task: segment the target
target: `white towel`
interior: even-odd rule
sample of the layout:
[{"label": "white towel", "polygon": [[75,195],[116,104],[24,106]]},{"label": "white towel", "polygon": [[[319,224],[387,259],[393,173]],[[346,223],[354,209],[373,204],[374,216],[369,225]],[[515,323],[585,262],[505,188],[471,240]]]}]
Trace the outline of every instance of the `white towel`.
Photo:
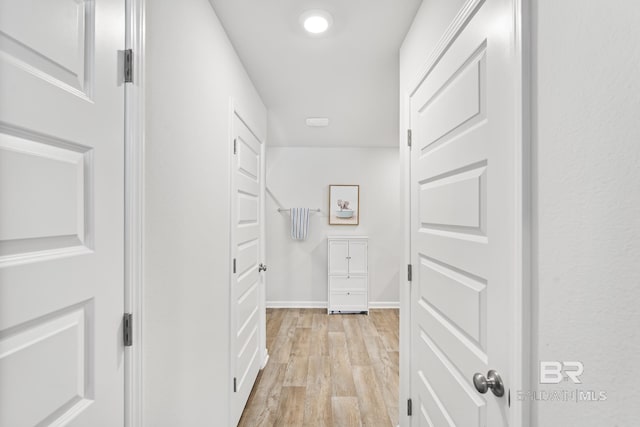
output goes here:
[{"label": "white towel", "polygon": [[307,236],[309,225],[309,208],[291,208],[290,214],[291,218],[291,238],[295,240],[305,240]]}]

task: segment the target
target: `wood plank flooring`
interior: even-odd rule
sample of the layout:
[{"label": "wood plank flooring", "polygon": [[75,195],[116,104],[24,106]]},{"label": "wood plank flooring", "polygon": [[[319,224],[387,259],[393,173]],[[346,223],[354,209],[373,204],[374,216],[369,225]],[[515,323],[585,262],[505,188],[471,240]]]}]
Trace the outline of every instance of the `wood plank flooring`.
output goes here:
[{"label": "wood plank flooring", "polygon": [[328,315],[324,309],[267,309],[267,346],[270,357],[268,364],[259,375],[239,423],[243,427],[273,426],[282,427],[332,427],[350,427],[354,426],[381,427],[397,426],[398,422],[399,351],[398,340],[399,311],[390,309],[372,310],[369,315]]}]

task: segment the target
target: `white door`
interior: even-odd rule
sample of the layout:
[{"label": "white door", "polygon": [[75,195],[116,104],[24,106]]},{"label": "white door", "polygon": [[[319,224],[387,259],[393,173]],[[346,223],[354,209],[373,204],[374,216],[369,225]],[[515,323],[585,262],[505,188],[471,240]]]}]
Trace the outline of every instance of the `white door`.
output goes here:
[{"label": "white door", "polygon": [[232,248],[233,268],[231,284],[231,369],[233,377],[232,412],[232,424],[236,425],[240,418],[260,368],[261,363],[260,359],[261,309],[260,299],[262,282],[260,269],[261,249],[261,231],[262,227],[260,211],[262,178],[261,165],[261,143],[239,116],[235,113],[233,117],[234,153],[233,157],[231,202],[232,208]]},{"label": "white door", "polygon": [[[485,0],[476,8],[411,97],[411,124],[413,135],[411,151],[411,252],[414,275],[411,287],[411,396],[413,400],[412,426],[500,427],[509,425],[509,396],[512,342],[510,327],[514,314],[510,294],[519,283],[514,273],[516,261],[516,210],[519,181],[516,176],[516,150],[521,141],[516,133],[516,123],[521,110],[516,100],[515,83],[517,76],[513,0]],[[488,370],[497,370],[506,388],[504,396],[498,397],[490,389],[485,395],[477,391],[472,379],[477,372],[487,377]]]},{"label": "white door", "polygon": [[362,275],[367,274],[368,270],[367,261],[367,247],[368,243],[364,241],[359,241],[349,241],[349,274],[356,275]]},{"label": "white door", "polygon": [[124,0],[83,1],[79,0],[0,0],[0,426],[15,427],[41,425],[122,426],[124,401],[122,322],[123,309],[124,89],[119,80],[118,51],[124,48]]},{"label": "white door", "polygon": [[329,242],[330,247],[329,250],[329,273],[332,275],[347,275],[349,272],[349,242],[346,240],[334,240]]}]

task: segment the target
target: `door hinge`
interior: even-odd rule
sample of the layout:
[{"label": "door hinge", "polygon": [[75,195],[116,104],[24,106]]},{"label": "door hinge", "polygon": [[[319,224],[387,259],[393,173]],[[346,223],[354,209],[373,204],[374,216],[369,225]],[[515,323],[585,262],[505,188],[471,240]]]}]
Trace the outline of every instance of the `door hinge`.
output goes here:
[{"label": "door hinge", "polygon": [[408,399],[407,404],[407,414],[408,416],[412,416],[412,399]]},{"label": "door hinge", "polygon": [[407,277],[407,279],[410,283],[412,280],[412,265],[410,264],[408,264]]},{"label": "door hinge", "polygon": [[233,262],[233,272],[235,275],[236,271],[236,260],[234,257]]},{"label": "door hinge", "polygon": [[234,393],[237,392],[237,379],[235,376],[233,379],[233,389]]},{"label": "door hinge", "polygon": [[132,346],[133,341],[132,318],[132,313],[125,313],[123,316],[123,342],[125,347]]},{"label": "door hinge", "polygon": [[133,56],[132,49],[125,49],[124,52],[124,83],[133,83]]},{"label": "door hinge", "polygon": [[408,147],[411,147],[412,145],[412,131],[413,130],[409,129],[407,131],[407,143]]},{"label": "door hinge", "polygon": [[234,139],[233,144],[233,153],[234,155],[237,154],[237,139]]}]

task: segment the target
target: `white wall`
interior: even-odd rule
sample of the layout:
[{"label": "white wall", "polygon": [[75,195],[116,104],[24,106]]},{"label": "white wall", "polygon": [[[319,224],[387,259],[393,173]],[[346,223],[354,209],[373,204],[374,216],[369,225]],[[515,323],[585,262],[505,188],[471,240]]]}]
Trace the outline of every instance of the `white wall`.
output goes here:
[{"label": "white wall", "polygon": [[[600,390],[608,392],[607,402],[577,404],[573,403],[541,402],[534,413],[534,426],[578,425],[586,427],[607,426],[637,426],[640,419],[638,400],[640,369],[640,213],[640,27],[640,3],[632,0],[606,1],[541,0],[533,2],[534,54],[534,169],[536,225],[534,323],[536,340],[533,360],[579,360],[586,365],[580,390]],[[558,389],[573,388],[564,383]],[[555,390],[545,384],[540,389]]]},{"label": "white wall", "polygon": [[[268,272],[267,295],[267,305],[300,305],[326,307],[327,297],[327,235],[369,235],[369,272],[370,300],[375,308],[375,303],[398,304],[399,248],[402,239],[399,221],[399,168],[397,148],[331,148],[273,147],[267,149],[267,198],[266,207]],[[328,188],[329,184],[360,184],[360,226],[329,226],[327,214],[328,208]],[[300,207],[321,208],[323,213],[311,215],[309,235],[306,241],[292,241],[289,231],[290,221],[288,214],[277,212],[278,207]]]},{"label": "white wall", "polygon": [[[582,385],[537,386],[539,390],[593,390],[608,392],[607,402],[540,402],[532,406],[532,427],[569,426],[636,426],[640,417],[640,406],[637,402],[640,344],[640,208],[640,58],[640,4],[634,1],[599,2],[534,0],[532,6],[533,81],[532,120],[533,229],[532,358],[531,376],[534,384],[538,384],[538,361],[543,360],[579,360],[586,365]],[[401,49],[401,129],[409,123],[403,90],[425,60],[463,1],[425,0]],[[401,143],[402,172],[406,173],[406,151]],[[406,372],[407,354],[401,358],[401,369]],[[406,393],[406,379],[401,377],[401,393]]]},{"label": "white wall", "polygon": [[181,426],[228,425],[229,405],[229,219],[229,108],[231,95],[238,101],[262,138],[266,132],[266,113],[265,108],[235,53],[209,3],[205,0],[147,2],[146,27],[146,83],[147,103],[145,174],[145,271],[143,344],[144,348],[144,424],[152,427]]}]

